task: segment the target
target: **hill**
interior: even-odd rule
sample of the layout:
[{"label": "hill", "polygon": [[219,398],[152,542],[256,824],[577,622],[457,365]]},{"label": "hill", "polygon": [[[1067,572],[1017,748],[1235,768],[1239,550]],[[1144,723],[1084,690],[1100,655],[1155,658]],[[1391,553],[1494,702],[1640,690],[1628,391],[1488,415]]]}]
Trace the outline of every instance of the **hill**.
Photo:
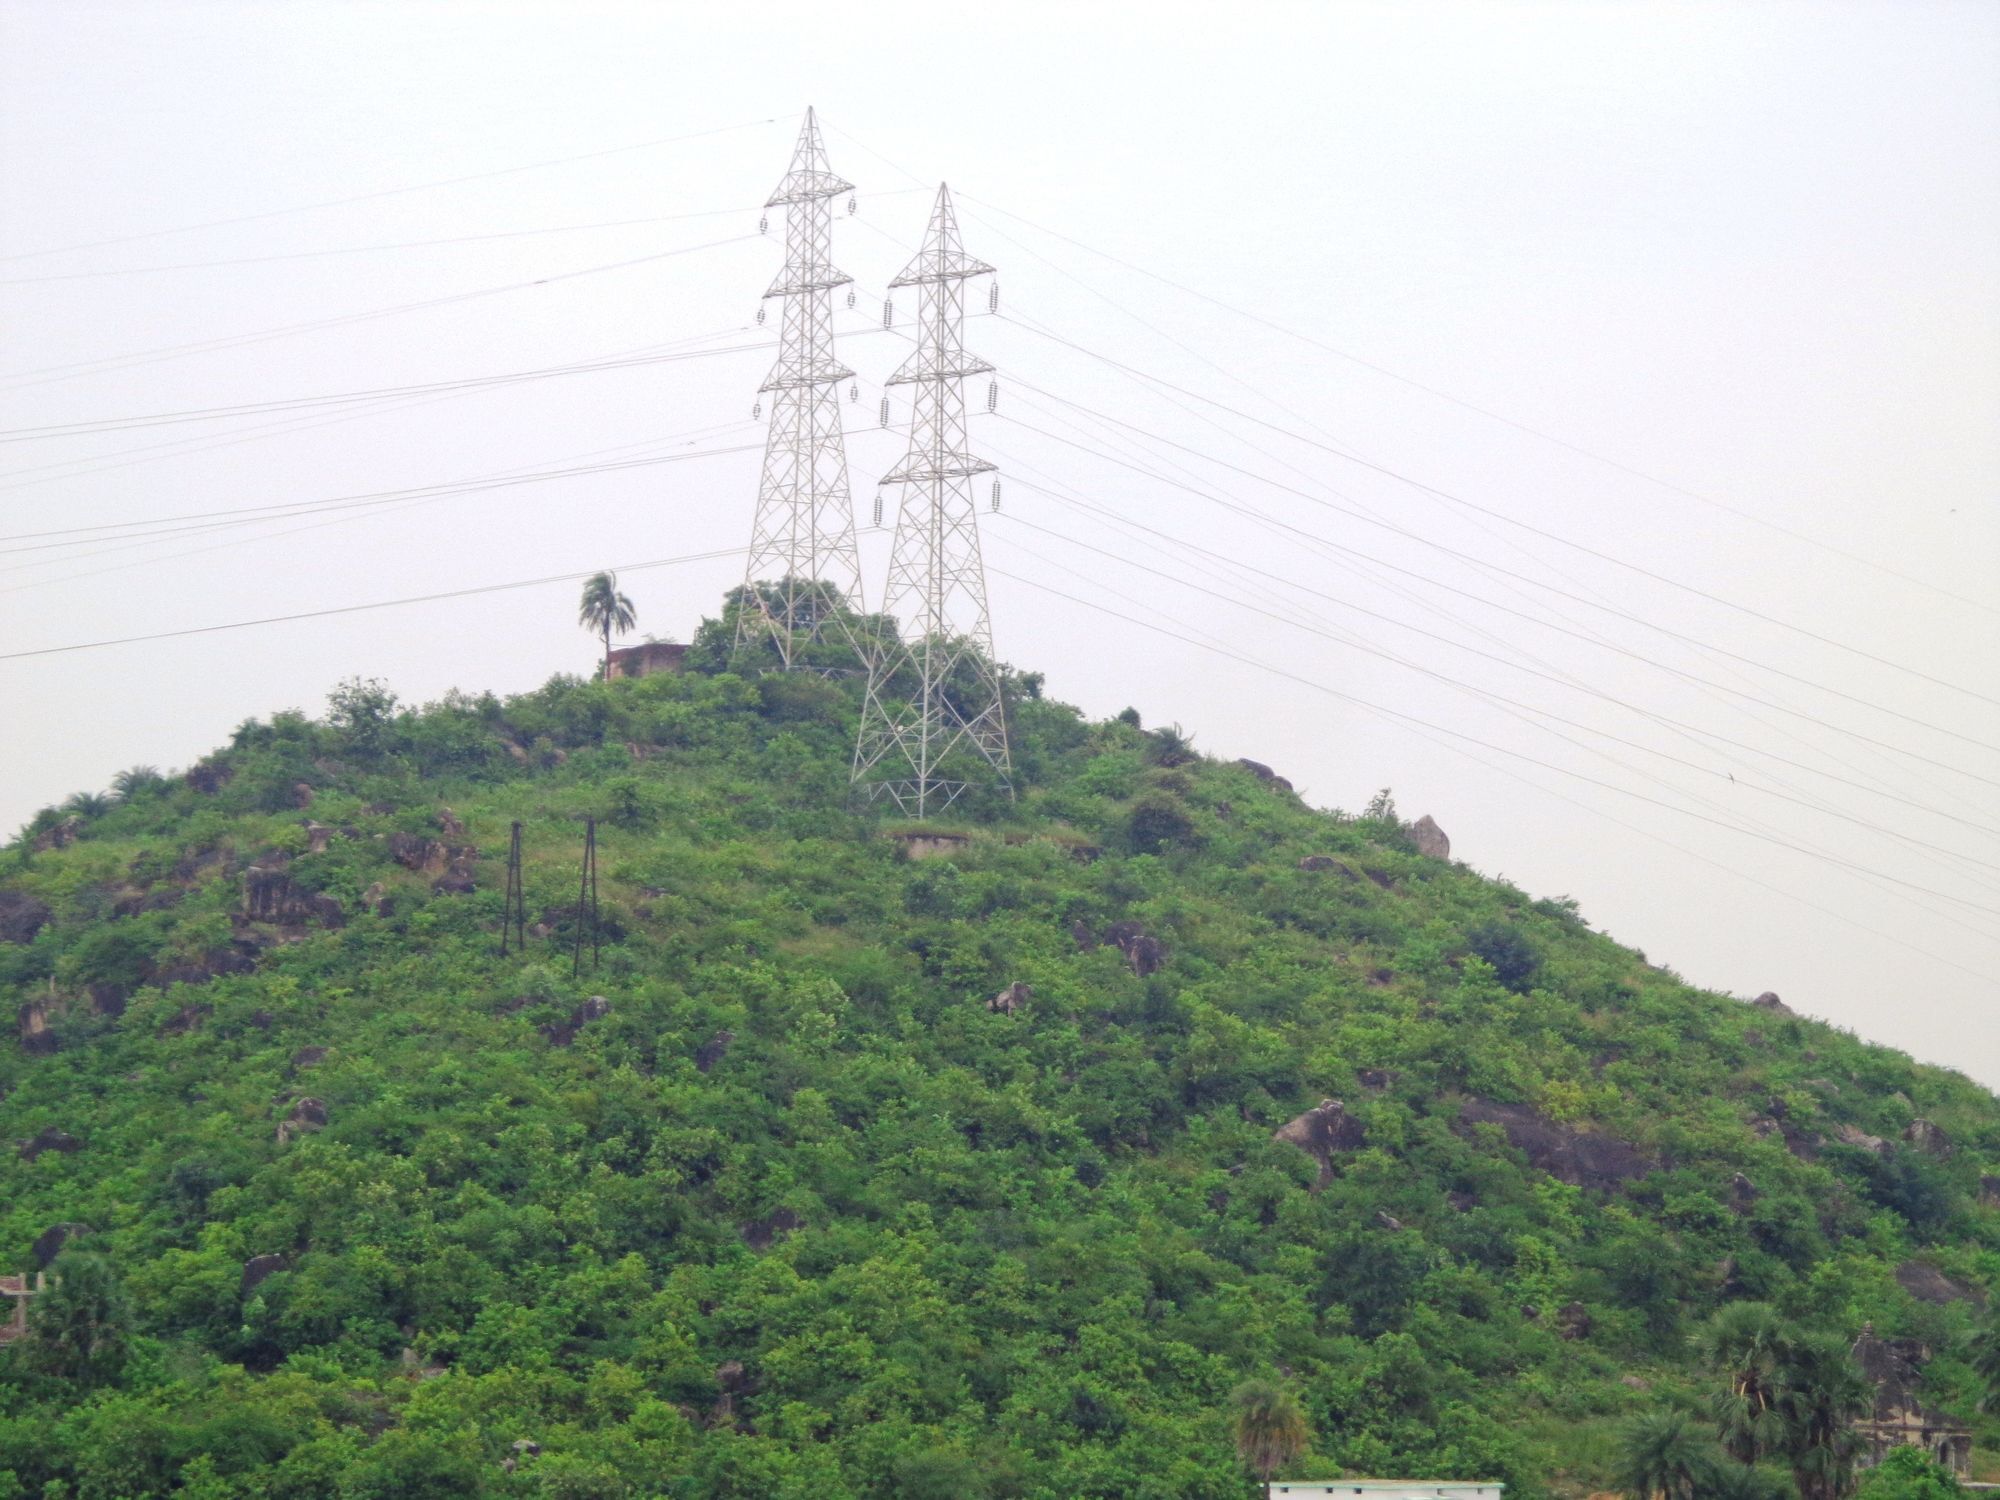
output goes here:
[{"label": "hill", "polygon": [[[0,1496],[1136,1496],[1194,1500],[1251,1493],[1229,1437],[1229,1392],[1247,1376],[1289,1380],[1316,1434],[1300,1471],[1503,1477],[1520,1500],[1610,1487],[1633,1418],[1706,1401],[1714,1382],[1688,1338],[1723,1305],[1756,1300],[1803,1327],[1919,1338],[1933,1351],[1923,1397],[1999,1443],[1966,1353],[2000,1262],[2000,1110],[1972,1082],[1764,1003],[1701,992],[1589,927],[1575,909],[1422,853],[1384,795],[1359,817],[1311,809],[1267,768],[1203,759],[1181,734],[1085,718],[1010,676],[1020,797],[963,803],[950,824],[895,824],[847,798],[858,683],[732,668],[711,623],[680,674],[401,707],[378,684],[347,684],[321,720],[281,712],[178,777],[142,772],[36,819],[0,858],[0,987],[21,1017],[0,1072],[0,1271],[71,1266],[36,1335],[0,1353]],[[573,978],[583,817],[598,818],[600,928]],[[511,824],[524,846],[527,947],[499,954]]]}]

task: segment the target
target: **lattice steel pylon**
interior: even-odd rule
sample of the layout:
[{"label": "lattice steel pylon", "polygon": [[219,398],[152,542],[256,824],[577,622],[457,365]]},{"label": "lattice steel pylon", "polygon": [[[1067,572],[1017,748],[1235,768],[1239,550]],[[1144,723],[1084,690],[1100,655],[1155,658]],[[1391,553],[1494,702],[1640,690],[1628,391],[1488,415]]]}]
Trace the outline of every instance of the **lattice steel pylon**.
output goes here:
[{"label": "lattice steel pylon", "polygon": [[923,247],[889,287],[919,287],[919,331],[916,348],[885,384],[914,386],[910,449],[880,483],[903,485],[882,609],[890,622],[872,652],[852,778],[872,798],[889,797],[906,814],[920,817],[948,807],[970,784],[964,777],[983,767],[1012,796],[1012,776],[1001,682],[993,647],[973,488],[974,477],[996,466],[969,453],[963,379],[994,367],[963,347],[964,283],[995,268],[964,253],[948,188],[940,185]]},{"label": "lattice steel pylon", "polygon": [[[789,169],[765,206],[786,210],[784,266],[763,297],[784,301],[779,358],[759,391],[772,405],[737,631],[737,644],[768,633],[788,670],[802,640],[817,639],[829,615],[863,610],[863,592],[837,387],[855,375],[833,355],[832,292],[853,280],[831,264],[831,200],[854,187],[830,169],[814,111],[808,107]],[[841,638],[851,639],[843,619]]]}]

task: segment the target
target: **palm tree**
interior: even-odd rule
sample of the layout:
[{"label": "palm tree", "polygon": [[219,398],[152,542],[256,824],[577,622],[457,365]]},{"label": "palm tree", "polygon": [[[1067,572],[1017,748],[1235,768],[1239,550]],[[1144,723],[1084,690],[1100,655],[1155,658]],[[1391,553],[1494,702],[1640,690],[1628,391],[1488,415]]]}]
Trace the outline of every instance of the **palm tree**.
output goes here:
[{"label": "palm tree", "polygon": [[1786,1435],[1785,1420],[1776,1406],[1780,1372],[1791,1354],[1793,1334],[1769,1306],[1759,1303],[1738,1303],[1723,1307],[1694,1340],[1705,1362],[1726,1376],[1727,1388],[1716,1396],[1715,1411],[1718,1437],[1731,1458],[1747,1466],[1777,1449]]},{"label": "palm tree", "polygon": [[1850,1491],[1859,1443],[1853,1423],[1873,1408],[1873,1389],[1852,1360],[1848,1345],[1835,1335],[1811,1334],[1794,1339],[1780,1372],[1777,1405],[1786,1427],[1784,1449],[1801,1500],[1838,1500]]},{"label": "palm tree", "polygon": [[61,1255],[51,1269],[48,1288],[35,1298],[30,1310],[26,1352],[31,1364],[43,1372],[87,1386],[116,1382],[128,1357],[131,1322],[130,1307],[116,1273],[104,1257],[72,1250]]},{"label": "palm tree", "polygon": [[1665,1411],[1642,1416],[1624,1433],[1620,1485],[1630,1500],[1695,1500],[1707,1491],[1698,1486],[1714,1450],[1706,1438],[1693,1427],[1685,1412]]},{"label": "palm tree", "polygon": [[2000,1409],[2000,1312],[1994,1312],[1980,1329],[1974,1333],[1968,1357],[1981,1382],[1981,1393],[1977,1408],[1982,1412]]},{"label": "palm tree", "polygon": [[614,630],[621,634],[630,631],[636,624],[636,614],[629,598],[617,590],[615,573],[604,570],[587,579],[582,592],[578,620],[581,626],[601,635],[604,647],[603,678],[609,682],[611,637]]},{"label": "palm tree", "polygon": [[1294,1395],[1271,1381],[1249,1380],[1238,1386],[1232,1395],[1232,1432],[1240,1458],[1260,1476],[1268,1500],[1273,1472],[1293,1460],[1305,1449],[1311,1434],[1303,1411]]}]

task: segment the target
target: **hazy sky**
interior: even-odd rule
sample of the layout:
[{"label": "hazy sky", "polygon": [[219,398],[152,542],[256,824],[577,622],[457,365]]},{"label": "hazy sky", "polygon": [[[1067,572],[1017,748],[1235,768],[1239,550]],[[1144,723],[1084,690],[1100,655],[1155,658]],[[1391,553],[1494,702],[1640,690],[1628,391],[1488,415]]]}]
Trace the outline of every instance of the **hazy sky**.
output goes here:
[{"label": "hazy sky", "polygon": [[[683,638],[741,572],[749,526],[762,430],[750,415],[773,335],[753,320],[781,247],[757,222],[808,102],[861,197],[834,250],[860,285],[840,352],[862,374],[848,444],[862,519],[902,437],[878,428],[879,385],[902,347],[880,329],[882,288],[916,244],[934,183],[953,183],[969,250],[1001,268],[1002,316],[971,321],[967,342],[999,364],[999,410],[973,430],[1007,480],[1003,513],[983,518],[999,651],[1096,715],[1131,704],[1217,754],[1269,761],[1319,804],[1357,809],[1378,786],[1445,826],[1459,858],[1541,895],[1571,894],[1594,923],[1700,984],[1790,1005],[2000,1085],[2000,436],[2000,11],[1989,4],[1100,4],[949,6],[7,3],[0,33],[0,827],[132,764],[187,765],[247,717],[306,707],[358,672],[421,702],[452,688],[518,690],[591,663],[570,583],[90,651],[7,659],[7,654],[619,566],[647,631]],[[440,384],[444,389],[132,426],[130,418]],[[466,493],[404,491],[579,466],[594,472]],[[340,510],[210,515],[390,495]],[[469,387],[454,382],[555,368],[549,378]],[[886,536],[862,540],[877,589]]]}]

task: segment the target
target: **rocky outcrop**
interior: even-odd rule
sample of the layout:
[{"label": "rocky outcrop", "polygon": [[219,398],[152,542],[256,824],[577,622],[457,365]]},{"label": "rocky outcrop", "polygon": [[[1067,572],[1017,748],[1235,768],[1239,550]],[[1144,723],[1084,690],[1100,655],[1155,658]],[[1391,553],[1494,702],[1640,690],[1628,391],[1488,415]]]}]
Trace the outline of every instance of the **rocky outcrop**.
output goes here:
[{"label": "rocky outcrop", "polygon": [[885,835],[899,845],[909,859],[916,860],[935,858],[954,858],[964,853],[970,846],[971,839],[964,835],[927,832],[896,832]]},{"label": "rocky outcrop", "polygon": [[986,1008],[992,1012],[1013,1015],[1033,996],[1032,988],[1024,982],[1016,981],[986,1001]]},{"label": "rocky outcrop", "polygon": [[1090,925],[1081,918],[1076,918],[1071,925],[1070,934],[1079,952],[1092,952],[1098,947],[1098,941]]},{"label": "rocky outcrop", "polygon": [[1560,1308],[1556,1315],[1556,1326],[1559,1337],[1566,1341],[1578,1341],[1588,1338],[1594,1327],[1594,1319],[1582,1302],[1573,1301]]},{"label": "rocky outcrop", "polygon": [[1320,1167],[1320,1185],[1333,1177],[1332,1161],[1335,1154],[1359,1149],[1365,1142],[1366,1130],[1362,1122],[1347,1113],[1343,1101],[1326,1097],[1313,1108],[1297,1116],[1273,1132],[1272,1140],[1296,1146],[1315,1159]]},{"label": "rocky outcrop", "polygon": [[44,903],[24,893],[16,891],[0,891],[0,942],[24,944],[31,942],[52,916],[51,909]]},{"label": "rocky outcrop", "polygon": [[57,1007],[53,1000],[38,1000],[23,1003],[18,1007],[17,1018],[18,1034],[23,1051],[34,1056],[47,1056],[58,1050],[58,1039],[51,1026],[52,1016]]},{"label": "rocky outcrop", "polygon": [[1835,1126],[1834,1137],[1840,1144],[1882,1155],[1888,1154],[1892,1148],[1884,1139],[1870,1134],[1850,1124],[1843,1124]]},{"label": "rocky outcrop", "polygon": [[82,1142],[61,1129],[51,1126],[43,1129],[31,1139],[18,1144],[17,1151],[21,1158],[30,1162],[37,1160],[40,1155],[52,1151],[61,1154],[71,1154],[82,1149]]},{"label": "rocky outcrop", "polygon": [[239,1282],[239,1300],[247,1297],[271,1275],[284,1268],[286,1262],[281,1254],[261,1254],[252,1257],[244,1263]]},{"label": "rocky outcrop", "polygon": [[1426,857],[1443,860],[1450,858],[1451,846],[1449,838],[1429,814],[1425,814],[1415,822],[1407,826],[1405,830],[1416,846],[1418,853]]},{"label": "rocky outcrop", "polygon": [[1786,1017],[1795,1017],[1797,1013],[1790,1009],[1775,992],[1766,991],[1760,994],[1749,1003],[1753,1006]]},{"label": "rocky outcrop", "polygon": [[709,1072],[725,1058],[734,1040],[734,1032],[723,1028],[695,1051],[694,1062],[698,1071],[705,1074]]},{"label": "rocky outcrop", "polygon": [[1982,1175],[1979,1184],[1979,1202],[1986,1207],[2000,1207],[2000,1176]]},{"label": "rocky outcrop", "polygon": [[795,1231],[803,1226],[803,1220],[791,1209],[781,1207],[762,1217],[739,1226],[740,1237],[751,1250],[761,1252],[768,1249],[781,1236]]},{"label": "rocky outcrop", "polygon": [[567,1020],[548,1023],[540,1029],[553,1046],[568,1047],[584,1026],[609,1014],[612,1005],[604,996],[591,996],[574,1008]]},{"label": "rocky outcrop", "polygon": [[407,869],[434,877],[433,889],[446,893],[468,893],[475,889],[477,850],[475,846],[448,844],[407,833],[398,832],[390,835],[388,846],[392,858]]},{"label": "rocky outcrop", "polygon": [[300,1135],[323,1129],[329,1122],[328,1108],[322,1100],[307,1097],[297,1100],[290,1111],[277,1125],[276,1138],[278,1144],[283,1145]]},{"label": "rocky outcrop", "polygon": [[30,847],[33,852],[45,852],[62,849],[76,843],[81,837],[84,822],[79,815],[72,815],[41,831],[32,841]]},{"label": "rocky outcrop", "polygon": [[1510,1146],[1524,1154],[1531,1165],[1568,1184],[1606,1193],[1651,1171],[1653,1164],[1631,1144],[1601,1133],[1582,1130],[1550,1120],[1528,1106],[1473,1097],[1462,1105],[1458,1118],[1460,1133],[1470,1135],[1478,1125],[1496,1125],[1503,1131]]},{"label": "rocky outcrop", "polygon": [[196,1004],[183,1007],[160,1026],[158,1034],[162,1037],[186,1035],[199,1028],[212,1012],[212,1007],[205,1004]]},{"label": "rocky outcrop", "polygon": [[191,767],[185,774],[186,784],[196,792],[207,795],[216,793],[233,778],[234,769],[225,762],[217,760],[208,760]]},{"label": "rocky outcrop", "polygon": [[1934,1123],[1919,1117],[1912,1121],[1903,1132],[1902,1139],[1916,1150],[1941,1159],[1951,1156],[1954,1147],[1947,1133]]},{"label": "rocky outcrop", "polygon": [[1267,765],[1246,758],[1235,761],[1237,766],[1248,771],[1259,779],[1289,793],[1294,790],[1293,784],[1287,779],[1277,774]]},{"label": "rocky outcrop", "polygon": [[297,1049],[290,1059],[289,1066],[293,1074],[320,1065],[329,1056],[329,1050],[326,1046],[309,1045]]},{"label": "rocky outcrop", "polygon": [[1131,921],[1122,921],[1112,925],[1104,934],[1104,941],[1124,954],[1135,975],[1143,978],[1158,971],[1165,964],[1166,950],[1159,940],[1145,933],[1141,924]]},{"label": "rocky outcrop", "polygon": [[1945,1305],[1959,1301],[1980,1302],[1984,1300],[1978,1292],[1951,1279],[1929,1264],[1913,1260],[1903,1262],[1895,1268],[1894,1277],[1900,1287],[1916,1300],[1936,1305]]},{"label": "rocky outcrop", "polygon": [[36,1267],[43,1270],[48,1269],[69,1245],[88,1236],[92,1231],[90,1225],[72,1222],[53,1225],[41,1233],[34,1242],[31,1251]]},{"label": "rocky outcrop", "polygon": [[332,928],[345,926],[345,913],[337,899],[325,893],[305,891],[292,879],[282,859],[269,858],[246,869],[243,878],[243,914],[247,920],[286,926],[319,925]]}]

